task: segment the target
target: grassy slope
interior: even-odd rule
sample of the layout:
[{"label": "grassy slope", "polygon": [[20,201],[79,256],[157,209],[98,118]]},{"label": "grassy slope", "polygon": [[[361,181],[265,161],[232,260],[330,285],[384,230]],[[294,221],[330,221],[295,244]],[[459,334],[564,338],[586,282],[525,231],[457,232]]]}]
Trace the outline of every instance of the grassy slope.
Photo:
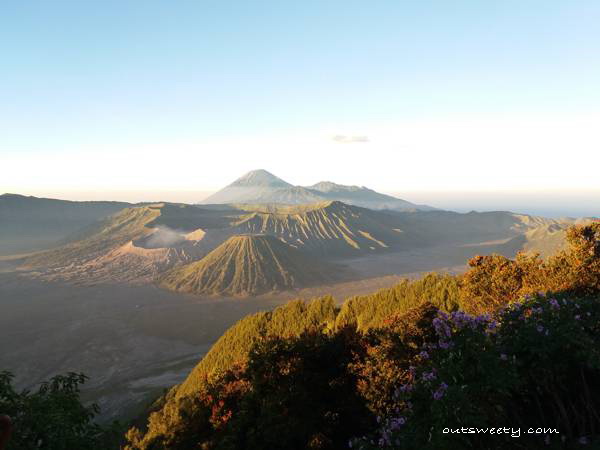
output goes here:
[{"label": "grassy slope", "polygon": [[234,363],[243,361],[255,341],[266,335],[298,335],[303,331],[312,327],[340,328],[354,323],[363,331],[382,325],[386,320],[424,302],[429,301],[447,311],[455,309],[458,303],[458,284],[455,276],[431,274],[422,279],[414,281],[404,280],[394,287],[381,290],[369,295],[353,297],[345,301],[340,309],[335,308],[333,299],[328,296],[314,300],[307,304],[301,301],[293,301],[277,308],[271,312],[262,312],[245,317],[232,326],[213,346],[209,352],[192,371],[185,381],[171,392],[173,396],[180,397],[196,392],[205,378],[231,367]]},{"label": "grassy slope", "polygon": [[238,362],[242,362],[254,344],[263,337],[271,335],[288,336],[298,335],[309,328],[318,327],[333,327],[337,311],[332,297],[324,297],[307,303],[302,301],[292,301],[269,312],[261,312],[247,316],[229,328],[193,370],[184,382],[172,392],[179,397],[195,392],[206,377],[228,368]]}]

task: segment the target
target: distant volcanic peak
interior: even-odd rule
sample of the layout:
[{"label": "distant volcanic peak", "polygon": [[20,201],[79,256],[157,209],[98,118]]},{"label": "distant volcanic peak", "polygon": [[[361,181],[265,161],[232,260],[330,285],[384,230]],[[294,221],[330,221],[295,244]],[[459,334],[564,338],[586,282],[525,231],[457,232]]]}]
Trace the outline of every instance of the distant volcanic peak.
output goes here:
[{"label": "distant volcanic peak", "polygon": [[266,186],[280,188],[290,188],[294,186],[277,177],[271,173],[263,169],[258,170],[250,171],[229,185],[230,187],[257,186]]},{"label": "distant volcanic peak", "polygon": [[372,209],[421,210],[435,209],[424,205],[416,205],[401,199],[377,192],[365,187],[341,185],[328,181],[324,181],[308,187],[294,186],[264,170],[257,170],[248,173],[231,184],[205,199],[200,203],[207,204],[278,204],[291,205],[310,204],[330,200],[339,200],[349,204]]}]

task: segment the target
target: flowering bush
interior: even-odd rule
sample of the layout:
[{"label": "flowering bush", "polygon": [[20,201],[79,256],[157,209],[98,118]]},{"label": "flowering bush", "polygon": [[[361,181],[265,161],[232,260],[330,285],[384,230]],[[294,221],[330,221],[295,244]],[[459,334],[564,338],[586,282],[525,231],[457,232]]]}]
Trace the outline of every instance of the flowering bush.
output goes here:
[{"label": "flowering bush", "polygon": [[[424,344],[413,360],[408,381],[398,386],[393,395],[394,407],[389,414],[379,418],[378,432],[370,436],[353,440],[348,444],[355,448],[432,448],[549,448],[592,443],[600,431],[600,368],[599,325],[600,309],[596,299],[528,297],[501,310],[494,319],[487,315],[471,316],[460,311],[449,314],[439,312],[433,323],[437,338]],[[447,431],[461,429],[486,429],[508,427],[522,430],[518,438],[509,433],[491,435],[487,433],[451,433]],[[558,433],[525,433],[530,429],[557,429]]]}]

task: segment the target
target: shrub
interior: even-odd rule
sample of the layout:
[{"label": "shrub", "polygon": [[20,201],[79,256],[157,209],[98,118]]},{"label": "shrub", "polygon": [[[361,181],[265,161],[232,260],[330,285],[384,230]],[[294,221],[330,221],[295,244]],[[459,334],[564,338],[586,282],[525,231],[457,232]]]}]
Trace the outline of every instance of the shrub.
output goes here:
[{"label": "shrub", "polygon": [[26,390],[17,393],[12,385],[13,375],[6,371],[0,373],[0,411],[10,416],[13,422],[13,431],[8,448],[12,450],[39,448],[54,450],[89,449],[108,448],[110,439],[115,439],[116,429],[107,430],[94,423],[93,419],[99,411],[98,405],[84,406],[79,399],[80,387],[87,379],[85,375],[78,373],[71,373],[56,376],[49,381],[41,384],[37,391],[33,392]]},{"label": "shrub", "polygon": [[[360,448],[404,448],[408,449],[469,448],[563,448],[564,444],[572,445],[597,439],[600,434],[600,336],[599,332],[600,306],[596,299],[531,297],[522,303],[515,303],[498,315],[498,322],[488,315],[474,316],[459,312],[446,315],[442,311],[433,323],[437,333],[437,340],[424,345],[420,354],[414,357],[408,380],[397,388],[393,396],[395,410],[381,419],[381,426],[376,434],[354,441],[354,446]],[[494,428],[495,427],[521,428],[519,439],[507,434],[444,434],[444,429]],[[524,434],[529,428],[556,429],[560,434]]]}]

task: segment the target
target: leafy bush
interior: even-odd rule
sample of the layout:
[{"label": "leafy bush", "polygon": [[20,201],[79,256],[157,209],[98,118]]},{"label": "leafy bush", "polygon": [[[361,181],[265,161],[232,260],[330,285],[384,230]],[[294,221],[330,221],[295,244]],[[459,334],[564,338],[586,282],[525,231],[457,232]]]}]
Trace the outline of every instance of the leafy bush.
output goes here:
[{"label": "leafy bush", "polygon": [[412,280],[404,279],[396,285],[390,288],[380,290],[370,295],[357,296],[347,299],[344,303],[336,319],[336,325],[339,329],[351,324],[361,331],[382,326],[391,316],[401,314],[425,302],[431,303],[444,311],[452,311],[459,308],[459,281],[454,275],[430,273],[418,280]]},{"label": "leafy bush", "polygon": [[[532,297],[521,303],[515,303],[500,313],[497,321],[487,315],[471,316],[460,311],[447,315],[441,311],[433,323],[438,338],[426,344],[413,362],[408,380],[397,387],[393,397],[395,410],[382,418],[379,432],[366,438],[354,440],[354,448],[404,448],[408,449],[469,448],[557,448],[597,440],[600,435],[600,304],[596,298],[565,298]],[[488,429],[497,427],[521,428],[520,438],[507,434],[464,434],[444,433],[444,429]],[[547,430],[557,429],[558,433],[525,434],[529,428]]]},{"label": "leafy bush", "polygon": [[571,227],[567,232],[567,238],[569,249],[561,252],[555,256],[543,261],[536,255],[518,254],[514,261],[499,255],[477,256],[469,261],[470,269],[460,279],[460,297],[461,309],[476,314],[496,311],[507,303],[523,296],[541,292],[555,293],[569,292],[581,295],[592,295],[600,292],[600,223],[595,222],[591,224]]},{"label": "leafy bush", "polygon": [[80,386],[86,381],[86,376],[79,373],[71,373],[56,376],[47,382],[42,383],[35,393],[27,390],[16,392],[12,385],[13,375],[5,371],[0,373],[0,412],[11,417],[13,424],[13,432],[8,445],[11,450],[39,448],[51,450],[93,449],[107,448],[108,442],[114,435],[93,422],[93,418],[99,411],[97,405],[85,406],[80,401]]},{"label": "leafy bush", "polygon": [[291,338],[267,337],[257,343],[251,351],[247,363],[242,367],[234,367],[208,384],[199,396],[191,396],[181,400],[177,412],[180,416],[177,427],[156,435],[152,440],[134,431],[129,431],[130,448],[167,448],[171,449],[208,448],[231,449],[309,449],[340,448],[358,430],[368,431],[374,426],[374,417],[366,407],[366,402],[356,390],[356,376],[351,369],[351,363],[362,350],[360,337],[354,330],[348,329],[336,333],[308,332]]}]

